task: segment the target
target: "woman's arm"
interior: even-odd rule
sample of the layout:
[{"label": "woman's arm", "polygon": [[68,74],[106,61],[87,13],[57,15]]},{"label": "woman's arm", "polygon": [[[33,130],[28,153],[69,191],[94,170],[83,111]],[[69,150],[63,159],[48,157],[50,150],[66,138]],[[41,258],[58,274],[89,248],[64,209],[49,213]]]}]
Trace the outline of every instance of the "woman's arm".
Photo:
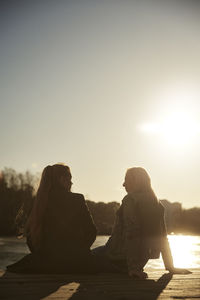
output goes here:
[{"label": "woman's arm", "polygon": [[86,203],[83,195],[81,195],[81,215],[80,213],[81,220],[82,232],[83,230],[85,244],[90,248],[94,241],[95,241],[97,232],[96,227],[93,221],[93,219],[89,211],[88,207]]},{"label": "woman's arm", "polygon": [[189,271],[189,270],[181,268],[175,268],[173,262],[173,260],[169,243],[167,237],[165,237],[164,239],[163,237],[161,252],[163,260],[165,267],[165,269],[169,271],[170,273],[177,274],[188,274],[193,273]]},{"label": "woman's arm", "polygon": [[166,270],[170,270],[174,268],[173,262],[173,258],[172,256],[170,247],[167,236],[167,231],[164,216],[164,209],[162,205],[160,225],[161,227],[161,253],[162,257],[165,267]]},{"label": "woman's arm", "polygon": [[175,268],[174,266],[173,259],[170,247],[168,240],[167,235],[166,225],[164,219],[164,215],[163,213],[162,223],[161,221],[162,232],[161,249],[161,253],[162,257],[165,267],[165,269],[174,274],[188,274],[193,273],[186,269],[180,268]]},{"label": "woman's arm", "polygon": [[171,270],[174,268],[173,259],[171,252],[171,251],[167,237],[166,235],[166,237],[162,237],[161,244],[161,253],[162,257],[165,267],[165,269],[170,271]]}]

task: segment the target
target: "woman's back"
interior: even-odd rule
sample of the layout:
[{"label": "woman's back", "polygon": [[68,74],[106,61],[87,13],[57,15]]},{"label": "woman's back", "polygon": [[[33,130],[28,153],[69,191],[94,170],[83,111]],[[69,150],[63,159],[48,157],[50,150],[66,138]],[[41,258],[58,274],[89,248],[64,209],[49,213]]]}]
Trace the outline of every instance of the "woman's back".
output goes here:
[{"label": "woman's back", "polygon": [[40,251],[57,255],[66,255],[67,252],[75,253],[82,251],[89,251],[90,247],[94,241],[96,236],[96,229],[93,222],[90,214],[86,205],[83,195],[66,191],[66,190],[61,188],[50,192],[49,202],[47,208],[44,220],[43,229],[43,236],[41,244]]}]

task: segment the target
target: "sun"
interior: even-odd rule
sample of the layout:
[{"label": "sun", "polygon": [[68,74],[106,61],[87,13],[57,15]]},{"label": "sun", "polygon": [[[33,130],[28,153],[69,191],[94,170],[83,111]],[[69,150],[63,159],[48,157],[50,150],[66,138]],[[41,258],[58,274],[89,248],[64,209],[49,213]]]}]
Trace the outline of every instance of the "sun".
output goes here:
[{"label": "sun", "polygon": [[200,126],[190,114],[186,112],[174,112],[166,116],[156,123],[149,123],[143,124],[140,128],[142,131],[152,135],[156,135],[158,137],[166,143],[172,146],[181,147],[192,144],[195,140],[197,136],[200,131]]},{"label": "sun", "polygon": [[196,135],[196,134],[199,130],[198,126],[194,121],[188,114],[184,113],[174,113],[169,116],[166,119],[161,125],[162,134],[164,139],[170,144],[178,146],[182,146],[188,144],[192,142]]}]

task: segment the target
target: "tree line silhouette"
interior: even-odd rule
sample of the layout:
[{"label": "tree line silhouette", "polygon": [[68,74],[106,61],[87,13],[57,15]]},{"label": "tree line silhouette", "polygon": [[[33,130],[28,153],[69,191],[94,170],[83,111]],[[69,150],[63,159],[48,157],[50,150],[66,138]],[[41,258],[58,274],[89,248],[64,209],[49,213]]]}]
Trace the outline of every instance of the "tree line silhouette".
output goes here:
[{"label": "tree line silhouette", "polygon": [[[0,182],[0,236],[15,235],[20,235],[23,231],[23,229],[35,199],[35,188],[38,182],[38,177],[28,171],[24,173],[20,173],[10,168],[5,168],[1,171]],[[200,208],[196,207],[189,209],[182,209],[181,204],[179,203],[171,203],[166,200],[161,200],[165,207],[167,228],[169,233],[173,232],[177,234],[179,233],[186,234],[193,234],[200,235]],[[115,215],[120,205],[118,202],[111,202],[107,203],[101,202],[95,202],[90,200],[86,200],[88,206],[93,217],[99,235],[107,235],[111,234],[113,223],[114,225]]]}]

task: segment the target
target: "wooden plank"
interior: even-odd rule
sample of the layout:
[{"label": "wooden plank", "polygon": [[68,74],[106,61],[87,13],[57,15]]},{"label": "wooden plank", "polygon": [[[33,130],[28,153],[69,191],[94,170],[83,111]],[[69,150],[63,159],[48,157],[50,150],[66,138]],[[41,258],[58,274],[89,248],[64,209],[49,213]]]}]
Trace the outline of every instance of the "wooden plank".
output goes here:
[{"label": "wooden plank", "polygon": [[101,300],[134,300],[153,300],[157,299],[162,300],[171,299],[200,299],[200,269],[194,269],[192,274],[186,275],[177,275],[171,276],[163,270],[147,270],[149,277],[147,280],[135,280],[130,278],[126,275],[116,274],[79,275],[61,274],[49,274],[38,275],[26,274],[17,274],[0,271],[0,300],[7,300],[24,299],[29,300],[43,299],[47,300],[52,299],[69,300]]}]

